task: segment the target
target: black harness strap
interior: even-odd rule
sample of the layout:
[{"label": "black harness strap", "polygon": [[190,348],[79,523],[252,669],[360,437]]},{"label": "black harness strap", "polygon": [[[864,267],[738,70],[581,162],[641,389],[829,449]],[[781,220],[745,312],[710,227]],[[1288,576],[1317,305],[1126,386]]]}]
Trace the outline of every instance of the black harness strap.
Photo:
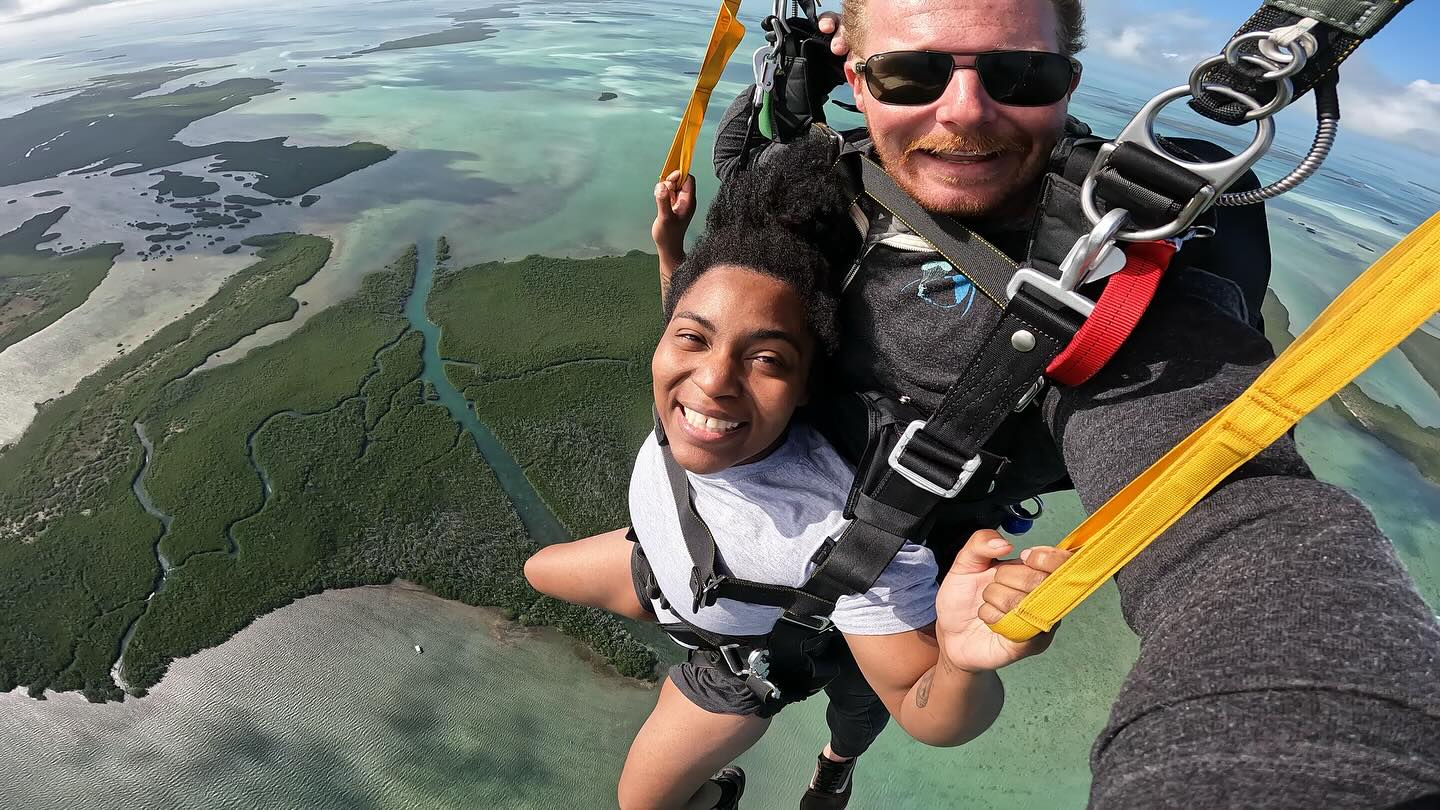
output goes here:
[{"label": "black harness strap", "polygon": [[987,241],[951,218],[930,213],[913,200],[881,167],[866,155],[858,153],[860,176],[865,194],[885,209],[914,233],[925,239],[979,290],[998,305],[1005,304],[1005,288],[1016,269],[1016,263]]}]

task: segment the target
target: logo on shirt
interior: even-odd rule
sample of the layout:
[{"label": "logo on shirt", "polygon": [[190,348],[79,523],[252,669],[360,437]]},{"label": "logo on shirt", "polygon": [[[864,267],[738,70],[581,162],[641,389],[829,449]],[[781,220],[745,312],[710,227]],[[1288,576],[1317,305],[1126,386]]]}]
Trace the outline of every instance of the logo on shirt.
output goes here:
[{"label": "logo on shirt", "polygon": [[921,268],[921,278],[905,286],[905,290],[915,287],[918,297],[933,306],[943,309],[963,308],[960,315],[968,314],[975,299],[976,291],[972,282],[945,260],[927,261]]}]

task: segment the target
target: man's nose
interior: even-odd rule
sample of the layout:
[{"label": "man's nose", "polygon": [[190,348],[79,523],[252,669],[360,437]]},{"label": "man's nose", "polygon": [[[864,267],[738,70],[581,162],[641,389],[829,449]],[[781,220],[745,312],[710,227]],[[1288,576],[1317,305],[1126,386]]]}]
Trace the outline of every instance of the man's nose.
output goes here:
[{"label": "man's nose", "polygon": [[985,91],[976,70],[962,68],[954,71],[951,82],[937,103],[936,116],[937,122],[963,128],[968,128],[993,121],[995,117],[995,103]]}]

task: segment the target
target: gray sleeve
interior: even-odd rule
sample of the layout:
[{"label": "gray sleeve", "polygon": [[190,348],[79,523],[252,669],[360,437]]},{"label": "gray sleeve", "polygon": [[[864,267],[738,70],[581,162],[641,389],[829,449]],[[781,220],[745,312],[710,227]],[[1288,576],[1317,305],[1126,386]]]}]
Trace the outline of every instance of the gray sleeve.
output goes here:
[{"label": "gray sleeve", "polygon": [[887,566],[867,593],[844,596],[837,600],[831,619],[840,631],[848,635],[888,635],[922,628],[936,621],[936,604],[938,567],[932,549],[908,542]]},{"label": "gray sleeve", "polygon": [[[1093,807],[1383,806],[1440,790],[1440,629],[1365,506],[1337,487],[1315,481],[1288,435],[1245,465],[1131,562],[1117,577],[1125,620],[1140,638],[1140,654],[1092,751]],[[1048,393],[1045,412],[1085,508],[1094,509],[1246,387],[1274,355],[1262,335],[1197,299],[1163,294],[1113,361],[1089,384]]]}]

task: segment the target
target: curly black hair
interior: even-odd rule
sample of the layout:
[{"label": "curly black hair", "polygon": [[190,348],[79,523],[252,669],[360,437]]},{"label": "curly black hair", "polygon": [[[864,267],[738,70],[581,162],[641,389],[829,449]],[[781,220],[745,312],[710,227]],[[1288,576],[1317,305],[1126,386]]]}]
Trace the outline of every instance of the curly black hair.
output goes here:
[{"label": "curly black hair", "polygon": [[668,319],[686,290],[709,269],[723,265],[744,267],[792,286],[806,306],[808,324],[825,354],[832,354],[838,346],[837,296],[840,278],[852,265],[861,247],[861,236],[849,213],[851,198],[832,166],[833,147],[828,138],[816,137],[788,145],[782,158],[742,173],[723,184],[707,215],[705,233],[671,278],[663,307]]}]

